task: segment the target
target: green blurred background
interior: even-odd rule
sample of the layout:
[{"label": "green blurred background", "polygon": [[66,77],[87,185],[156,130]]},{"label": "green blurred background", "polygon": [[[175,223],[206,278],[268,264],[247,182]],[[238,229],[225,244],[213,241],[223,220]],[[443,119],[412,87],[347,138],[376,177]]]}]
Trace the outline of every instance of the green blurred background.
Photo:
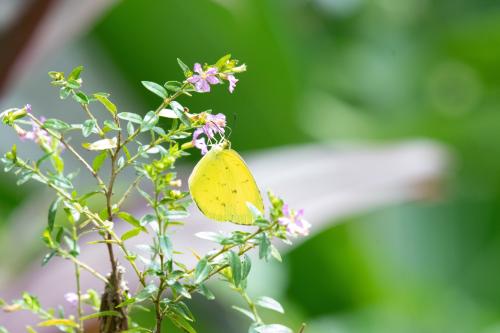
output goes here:
[{"label": "green blurred background", "polygon": [[[288,314],[273,319],[299,327],[302,322],[308,323],[306,333],[409,332],[500,332],[500,2],[491,0],[187,0],[125,0],[118,3],[76,44],[100,48],[95,57],[105,57],[120,74],[134,104],[145,112],[157,102],[154,96],[145,93],[139,82],[145,80],[161,82],[178,77],[177,56],[190,64],[199,61],[210,62],[229,52],[249,65],[232,97],[223,88],[188,101],[192,110],[204,110],[209,106],[228,115],[233,145],[240,151],[315,141],[347,141],[394,142],[410,138],[430,138],[446,144],[454,156],[455,162],[442,199],[436,202],[404,204],[353,217],[313,237],[286,255],[284,264],[259,267],[253,281],[255,290],[264,290],[283,300]],[[201,332],[242,332],[246,321],[229,308],[230,296],[224,296],[214,305],[195,299],[194,306],[201,314],[198,326]],[[13,194],[8,188],[14,181],[9,176],[1,175],[0,218],[6,220],[13,209],[23,201],[24,193]],[[126,100],[116,100],[117,104],[124,105]]]}]

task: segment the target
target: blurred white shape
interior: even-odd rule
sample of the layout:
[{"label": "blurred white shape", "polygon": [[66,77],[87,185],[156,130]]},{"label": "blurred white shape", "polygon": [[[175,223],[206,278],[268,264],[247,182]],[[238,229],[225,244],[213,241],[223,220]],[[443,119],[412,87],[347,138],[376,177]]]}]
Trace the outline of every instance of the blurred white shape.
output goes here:
[{"label": "blurred white shape", "polygon": [[[448,155],[445,149],[436,143],[428,141],[412,141],[397,144],[383,145],[338,145],[316,144],[278,148],[248,155],[246,159],[260,185],[272,189],[294,207],[305,207],[307,219],[313,224],[312,233],[318,233],[343,217],[378,207],[407,201],[431,198],[435,195],[435,185],[443,178],[448,162]],[[38,295],[45,306],[64,304],[63,295],[74,290],[72,264],[59,259],[52,260],[46,268],[40,268],[41,256],[22,277],[17,276],[3,286],[1,297],[7,299],[17,298],[24,289]],[[193,214],[182,228],[170,229],[175,246],[184,253],[183,257],[190,266],[196,262],[191,250],[202,253],[214,248],[213,243],[199,239],[193,235],[200,231],[227,231],[244,228],[227,223],[208,222],[193,205]],[[21,207],[13,217],[15,221],[8,224],[17,230],[35,226],[44,226],[46,222],[45,214],[34,213],[35,207],[48,206],[48,199],[34,193],[32,200]],[[88,241],[96,239],[96,235],[88,235],[82,238],[82,254],[79,258],[105,275],[109,270],[109,264],[103,253],[103,245],[84,245]],[[0,314],[0,322],[7,322],[11,331],[20,331],[24,325],[35,322],[30,314],[17,313],[8,315]],[[82,276],[82,288],[103,289],[101,283],[85,272]],[[140,201],[134,203],[140,202],[140,206],[129,205],[126,210],[140,214],[145,212],[145,205]],[[148,237],[142,236],[130,240],[129,244],[132,248],[135,243],[148,242]],[[124,262],[129,271],[128,279],[132,290],[137,288],[136,280]],[[117,234],[122,234],[129,226],[125,224],[117,224]],[[186,177],[190,169],[179,170]],[[22,244],[16,243],[19,249],[23,248]],[[296,245],[305,239],[297,239]],[[15,239],[16,232],[9,235]],[[291,247],[280,247],[285,251]]]}]

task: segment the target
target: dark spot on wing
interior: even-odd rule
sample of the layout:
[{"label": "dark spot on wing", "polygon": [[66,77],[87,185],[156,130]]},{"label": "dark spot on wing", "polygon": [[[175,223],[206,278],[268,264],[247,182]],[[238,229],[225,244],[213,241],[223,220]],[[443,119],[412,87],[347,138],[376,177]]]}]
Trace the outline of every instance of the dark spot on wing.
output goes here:
[{"label": "dark spot on wing", "polygon": [[237,194],[237,190],[235,189],[233,190],[232,191],[233,194]]}]

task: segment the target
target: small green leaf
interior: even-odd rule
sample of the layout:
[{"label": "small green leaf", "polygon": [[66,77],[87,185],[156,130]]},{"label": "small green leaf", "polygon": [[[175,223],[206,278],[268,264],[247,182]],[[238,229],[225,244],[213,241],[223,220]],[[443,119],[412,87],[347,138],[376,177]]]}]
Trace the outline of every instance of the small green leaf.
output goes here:
[{"label": "small green leaf", "polygon": [[168,97],[168,94],[165,88],[162,86],[154,82],[148,81],[142,81],[143,86],[150,91],[162,98],[165,99]]},{"label": "small green leaf", "polygon": [[182,105],[175,101],[172,101],[170,104],[171,107],[173,112],[174,112],[184,125],[188,127],[191,126],[191,122],[189,118],[184,111],[184,109],[182,106]]},{"label": "small green leaf", "polygon": [[89,101],[89,97],[85,94],[82,92],[80,91],[73,94],[73,98],[79,103],[83,105],[88,105],[90,100]]},{"label": "small green leaf", "polygon": [[254,205],[250,202],[246,202],[246,204],[252,215],[254,219],[255,220],[261,218],[263,213]]},{"label": "small green leaf", "polygon": [[242,281],[246,280],[250,272],[251,268],[251,261],[250,257],[246,254],[242,257],[241,264],[241,269],[242,275],[241,277]]},{"label": "small green leaf", "polygon": [[215,296],[212,291],[205,286],[205,284],[200,284],[198,288],[198,292],[209,300],[214,300],[215,298]]},{"label": "small green leaf", "polygon": [[71,126],[65,122],[61,120],[52,118],[51,119],[47,119],[43,124],[43,127],[49,129],[57,130],[59,131],[63,131],[71,129]]},{"label": "small green leaf", "polygon": [[121,240],[125,241],[126,240],[135,237],[141,233],[142,229],[143,228],[136,228],[131,230],[130,230],[126,232],[121,236]]},{"label": "small green leaf", "polygon": [[62,87],[60,90],[59,95],[60,99],[66,99],[70,94],[72,90],[71,88],[66,87]]},{"label": "small green leaf", "polygon": [[251,319],[253,321],[257,320],[256,319],[252,312],[249,311],[240,307],[236,306],[232,306],[233,309],[236,310],[241,313],[245,315]]},{"label": "small green leaf", "polygon": [[188,217],[189,216],[189,212],[185,211],[169,211],[165,214],[168,219],[172,220],[176,220]]},{"label": "small green leaf", "polygon": [[80,66],[75,67],[68,76],[67,79],[70,80],[78,80],[80,77],[82,70],[83,72],[84,67],[80,65]]},{"label": "small green leaf", "polygon": [[188,76],[188,74],[190,71],[190,69],[181,59],[177,58],[177,61],[181,69],[186,76]]},{"label": "small green leaf", "polygon": [[164,85],[164,87],[168,90],[175,92],[179,91],[183,84],[181,82],[177,81],[167,81]]},{"label": "small green leaf", "polygon": [[231,54],[226,54],[217,61],[215,65],[218,69],[220,69],[225,65],[227,61],[231,59]]},{"label": "small green leaf", "polygon": [[211,267],[206,257],[203,257],[198,263],[195,269],[194,278],[194,284],[198,284],[205,280],[209,274],[211,270]]},{"label": "small green leaf", "polygon": [[259,258],[262,259],[268,260],[271,254],[271,244],[269,239],[265,233],[264,233],[258,238],[259,244]]},{"label": "small green leaf", "polygon": [[131,122],[139,124],[143,123],[141,122],[143,121],[141,116],[137,114],[128,112],[122,112],[117,114],[118,118]]},{"label": "small green leaf", "polygon": [[117,113],[117,109],[116,105],[111,102],[108,98],[108,97],[102,94],[94,94],[93,96],[113,115],[115,115]]},{"label": "small green leaf", "polygon": [[83,143],[82,145],[85,149],[93,151],[97,151],[108,150],[113,149],[117,147],[117,141],[116,137],[109,139],[108,138],[99,140],[92,143]]},{"label": "small green leaf", "polygon": [[49,208],[48,215],[48,228],[49,232],[52,232],[53,230],[54,225],[56,216],[57,210],[60,200],[58,199],[57,199],[53,201]]},{"label": "small green leaf", "polygon": [[189,322],[181,316],[175,313],[169,312],[168,316],[172,323],[184,332],[191,333],[196,333],[196,331]]},{"label": "small green leaf", "polygon": [[84,137],[86,137],[90,136],[90,134],[98,132],[97,131],[97,124],[95,120],[93,119],[87,119],[83,124],[82,129],[82,133]]},{"label": "small green leaf", "polygon": [[95,157],[92,164],[92,167],[95,172],[98,172],[101,168],[105,161],[108,155],[106,151],[102,152]]},{"label": "small green leaf", "polygon": [[127,222],[133,226],[137,228],[141,228],[142,226],[140,222],[133,216],[130,214],[126,212],[119,212],[117,215],[123,220]]},{"label": "small green leaf", "polygon": [[236,288],[240,285],[242,275],[241,262],[239,257],[238,254],[233,251],[229,251],[228,253],[227,251],[227,258],[231,269],[233,282]]},{"label": "small green leaf", "polygon": [[174,282],[176,283],[172,284],[171,289],[178,294],[179,294],[185,297],[186,298],[190,299],[192,298],[190,293],[188,291],[183,285],[178,282]]},{"label": "small green leaf", "polygon": [[42,264],[40,265],[44,266],[56,255],[57,251],[55,250],[54,250],[50,252],[45,255],[42,260]]},{"label": "small green leaf", "polygon": [[104,120],[104,128],[107,129],[111,130],[120,131],[120,129],[115,122],[108,120]]},{"label": "small green leaf", "polygon": [[259,297],[255,303],[259,306],[265,308],[281,313],[284,313],[284,310],[281,304],[273,298],[265,296],[261,296],[263,297]]},{"label": "small green leaf", "polygon": [[81,317],[82,322],[83,321],[91,319],[109,316],[114,316],[119,317],[122,315],[118,312],[109,310],[111,311],[103,311],[99,312],[84,316]]},{"label": "small green leaf", "polygon": [[168,261],[172,259],[173,251],[173,247],[172,243],[170,239],[167,235],[162,235],[159,240],[160,246],[164,255],[165,255],[165,259]]},{"label": "small green leaf", "polygon": [[139,302],[143,301],[147,299],[152,295],[158,290],[157,286],[153,284],[150,284],[145,287],[145,288],[135,295],[135,299]]},{"label": "small green leaf", "polygon": [[196,237],[207,240],[212,241],[217,243],[221,243],[224,239],[225,238],[222,234],[215,232],[199,232],[195,234]]},{"label": "small green leaf", "polygon": [[145,116],[143,121],[141,125],[141,132],[148,131],[152,129],[158,122],[159,118],[157,114],[153,111],[149,111]]}]

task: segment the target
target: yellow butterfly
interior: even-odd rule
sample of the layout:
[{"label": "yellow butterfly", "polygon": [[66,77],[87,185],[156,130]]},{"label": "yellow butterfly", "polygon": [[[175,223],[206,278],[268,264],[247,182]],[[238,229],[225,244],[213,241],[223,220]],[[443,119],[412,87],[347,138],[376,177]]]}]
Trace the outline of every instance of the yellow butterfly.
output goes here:
[{"label": "yellow butterfly", "polygon": [[211,150],[199,161],[193,170],[189,178],[189,187],[191,195],[198,207],[205,216],[218,221],[226,221],[245,225],[249,225],[253,223],[253,216],[248,207],[247,202],[251,203],[262,212],[264,211],[263,201],[255,181],[248,167],[240,155],[235,151],[227,147],[227,140],[224,143],[213,146]]}]

